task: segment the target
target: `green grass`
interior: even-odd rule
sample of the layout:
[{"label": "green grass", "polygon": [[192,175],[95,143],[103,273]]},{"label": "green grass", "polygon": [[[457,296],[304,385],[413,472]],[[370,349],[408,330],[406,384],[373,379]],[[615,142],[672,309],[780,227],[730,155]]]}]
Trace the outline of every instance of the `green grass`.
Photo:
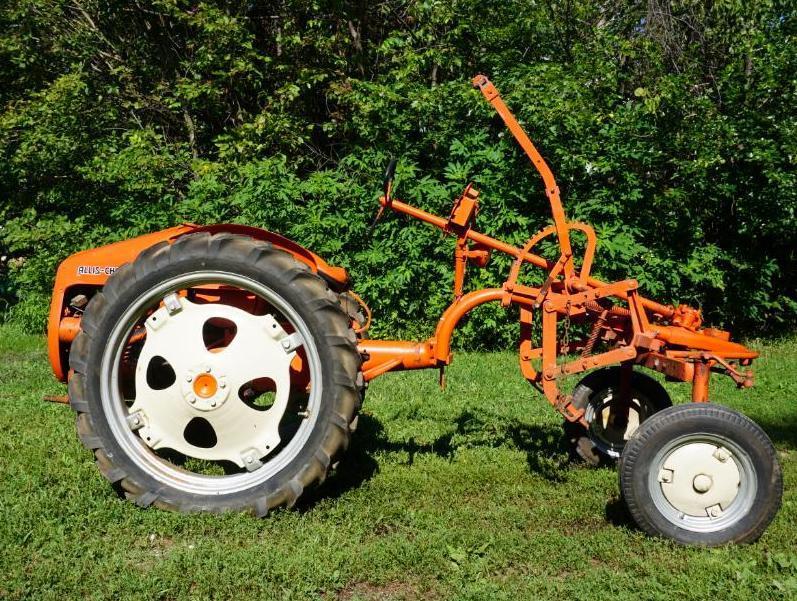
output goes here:
[{"label": "green grass", "polygon": [[[713,399],[744,411],[768,431],[779,451],[786,478],[783,509],[758,544],[709,550],[689,549],[644,536],[630,524],[618,499],[616,471],[569,464],[560,445],[560,419],[520,377],[514,354],[459,354],[449,372],[447,390],[438,390],[435,372],[392,374],[375,381],[369,390],[359,430],[339,471],[295,511],[281,511],[262,521],[240,515],[181,515],[139,508],[118,498],[95,468],[90,455],[77,441],[71,409],[42,401],[42,395],[65,393],[49,372],[43,339],[0,328],[0,599],[136,598],[395,599],[752,599],[797,598],[797,506],[793,487],[797,479],[797,340],[761,345],[757,387],[738,392],[728,379],[714,378]],[[671,386],[676,401],[687,401],[688,388]]]}]

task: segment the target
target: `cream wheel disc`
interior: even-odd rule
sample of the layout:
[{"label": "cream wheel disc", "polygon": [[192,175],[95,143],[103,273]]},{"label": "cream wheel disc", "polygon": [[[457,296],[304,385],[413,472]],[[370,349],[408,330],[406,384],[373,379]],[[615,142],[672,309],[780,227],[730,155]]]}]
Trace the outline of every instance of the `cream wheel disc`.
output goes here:
[{"label": "cream wheel disc", "polygon": [[[213,271],[188,273],[149,290],[126,310],[109,337],[101,367],[102,399],[109,425],[123,450],[152,476],[186,492],[201,494],[232,494],[266,481],[293,460],[305,445],[318,417],[322,388],[320,358],[305,322],[283,298],[261,283],[237,274]],[[234,288],[263,300],[270,309],[261,316],[221,302],[196,302],[186,297],[185,290],[208,285]],[[135,328],[143,329],[144,339],[135,364],[135,395],[132,401],[124,394],[120,366]],[[196,472],[170,460],[174,452],[190,459],[235,465],[237,472],[223,474]],[[236,332],[228,345],[209,349],[203,340],[203,328],[214,321],[227,323]],[[268,407],[254,406],[239,394],[251,382],[267,382],[271,401]],[[310,380],[306,390],[292,390],[291,365],[300,350]],[[291,410],[290,399],[297,392],[307,395],[303,411],[290,416],[299,423],[289,437],[283,436],[283,425]],[[212,435],[212,444],[200,444],[186,435],[188,426],[199,420]],[[174,376],[164,383],[150,377],[151,367],[167,364]]]},{"label": "cream wheel disc", "polygon": [[[140,437],[153,449],[169,448],[191,457],[208,460],[228,461],[251,470],[261,466],[261,459],[280,443],[279,424],[287,406],[290,387],[290,365],[303,341],[300,335],[288,335],[272,314],[257,316],[240,309],[222,304],[197,304],[173,293],[164,299],[163,305],[145,320],[146,337],[136,368],[136,398],[129,411],[140,428]],[[261,412],[242,401],[237,393],[245,384],[266,377],[274,384],[275,398],[270,408]],[[207,349],[202,336],[204,323],[221,319],[235,325],[236,333],[231,343],[214,353]],[[202,448],[188,442],[184,433],[190,422],[196,418],[205,419],[214,431],[217,442],[212,447]],[[155,359],[167,362],[176,374],[175,382],[164,389],[153,388],[147,377],[148,368]]]},{"label": "cream wheel disc", "polygon": [[730,506],[737,496],[741,482],[740,472],[731,452],[725,448],[704,442],[687,443],[666,456],[659,474],[659,480],[664,496],[673,507],[684,514],[696,517],[706,517],[717,518]]},{"label": "cream wheel disc", "polygon": [[684,529],[702,532],[709,532],[726,528],[740,519],[748,513],[755,498],[756,486],[752,464],[748,455],[732,441],[716,434],[704,434],[680,437],[658,451],[651,466],[649,481],[650,493],[655,505],[666,519]]}]

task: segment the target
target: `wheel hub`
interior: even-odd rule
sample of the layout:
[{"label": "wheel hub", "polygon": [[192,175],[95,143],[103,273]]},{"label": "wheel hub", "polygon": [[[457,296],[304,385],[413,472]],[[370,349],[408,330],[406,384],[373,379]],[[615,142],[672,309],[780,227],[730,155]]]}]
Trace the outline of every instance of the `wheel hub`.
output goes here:
[{"label": "wheel hub", "polygon": [[726,448],[704,442],[692,442],[679,447],[673,451],[665,458],[658,476],[662,492],[669,503],[678,511],[685,515],[696,517],[718,518],[724,513],[737,496],[741,481],[740,472],[733,454]]},{"label": "wheel hub", "polygon": [[697,493],[703,494],[710,490],[713,483],[711,476],[704,474],[698,474],[693,481],[693,487]]},{"label": "wheel hub", "polygon": [[634,433],[650,411],[644,404],[648,401],[639,395],[640,398],[632,398],[626,407],[620,407],[614,402],[614,394],[612,390],[597,403],[590,402],[586,407],[585,418],[589,423],[589,434],[592,441],[600,450],[612,457],[619,457],[620,452],[625,443]]},{"label": "wheel hub", "polygon": [[211,411],[220,408],[229,397],[229,388],[227,384],[227,379],[223,374],[213,373],[218,371],[209,366],[198,366],[188,371],[182,381],[181,390],[183,398],[194,408],[201,411]]}]

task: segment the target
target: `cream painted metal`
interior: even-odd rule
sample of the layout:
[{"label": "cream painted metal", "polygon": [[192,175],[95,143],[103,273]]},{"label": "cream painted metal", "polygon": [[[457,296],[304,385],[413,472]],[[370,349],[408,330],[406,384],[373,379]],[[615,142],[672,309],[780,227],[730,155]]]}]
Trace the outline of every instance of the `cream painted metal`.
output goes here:
[{"label": "cream painted metal", "polygon": [[757,492],[757,482],[752,460],[748,453],[731,438],[721,434],[704,432],[684,435],[670,441],[657,451],[648,474],[648,487],[652,500],[664,519],[681,528],[694,532],[716,532],[732,526],[748,515],[755,501]]},{"label": "cream painted metal", "polygon": [[[230,461],[251,471],[261,466],[262,459],[280,444],[279,425],[287,406],[290,390],[290,364],[303,341],[298,334],[288,335],[272,315],[257,316],[225,304],[197,304],[175,294],[164,297],[163,306],[145,320],[146,338],[136,369],[136,400],[129,410],[134,426],[139,426],[141,439],[154,450],[168,448],[198,459]],[[264,411],[256,409],[239,399],[238,391],[242,385],[259,378],[270,378],[276,387],[273,405]],[[236,333],[229,346],[211,351],[206,348],[202,335],[204,323],[214,319],[224,319],[236,324]],[[215,431],[217,442],[210,448],[200,448],[186,441],[184,433],[189,422],[198,417],[206,419]],[[175,382],[161,391],[154,388],[147,381],[148,365],[160,356],[170,364],[176,375]]]},{"label": "cream painted metal", "polygon": [[738,495],[741,478],[739,469],[729,450],[706,442],[695,442],[681,446],[667,456],[659,473],[662,492],[671,505],[688,516],[718,518],[728,508]]}]

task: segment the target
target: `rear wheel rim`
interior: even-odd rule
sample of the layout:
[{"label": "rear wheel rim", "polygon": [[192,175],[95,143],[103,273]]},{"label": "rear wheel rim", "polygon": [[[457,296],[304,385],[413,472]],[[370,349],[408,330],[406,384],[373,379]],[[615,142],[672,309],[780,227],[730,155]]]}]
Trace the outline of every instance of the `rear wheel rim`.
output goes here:
[{"label": "rear wheel rim", "polygon": [[[317,347],[307,325],[294,308],[276,291],[260,282],[242,275],[228,272],[207,270],[188,273],[150,288],[127,307],[112,329],[102,356],[100,370],[101,405],[114,438],[128,457],[151,477],[183,492],[201,495],[229,495],[253,488],[269,480],[293,461],[305,446],[319,417],[322,394],[322,374],[320,358]],[[264,457],[255,458],[263,464],[253,470],[219,476],[196,473],[174,464],[160,456],[142,440],[139,429],[130,422],[134,417],[120,391],[119,368],[132,328],[156,305],[175,292],[208,283],[234,286],[256,295],[275,309],[300,336],[308,366],[311,385],[305,408],[306,413],[291,439],[278,450]],[[195,397],[209,406],[214,397],[206,392],[215,390],[211,387],[198,389],[206,398]],[[227,398],[221,404],[243,401]],[[190,454],[182,453],[191,459],[205,459]],[[174,385],[185,387],[185,382],[176,381]],[[178,380],[185,374],[177,374]]]},{"label": "rear wheel rim", "polygon": [[748,453],[730,438],[718,434],[696,433],[675,438],[658,450],[651,463],[647,479],[647,486],[653,503],[662,517],[675,526],[692,532],[707,533],[728,529],[744,518],[753,507],[757,491],[757,480],[753,463]]}]

